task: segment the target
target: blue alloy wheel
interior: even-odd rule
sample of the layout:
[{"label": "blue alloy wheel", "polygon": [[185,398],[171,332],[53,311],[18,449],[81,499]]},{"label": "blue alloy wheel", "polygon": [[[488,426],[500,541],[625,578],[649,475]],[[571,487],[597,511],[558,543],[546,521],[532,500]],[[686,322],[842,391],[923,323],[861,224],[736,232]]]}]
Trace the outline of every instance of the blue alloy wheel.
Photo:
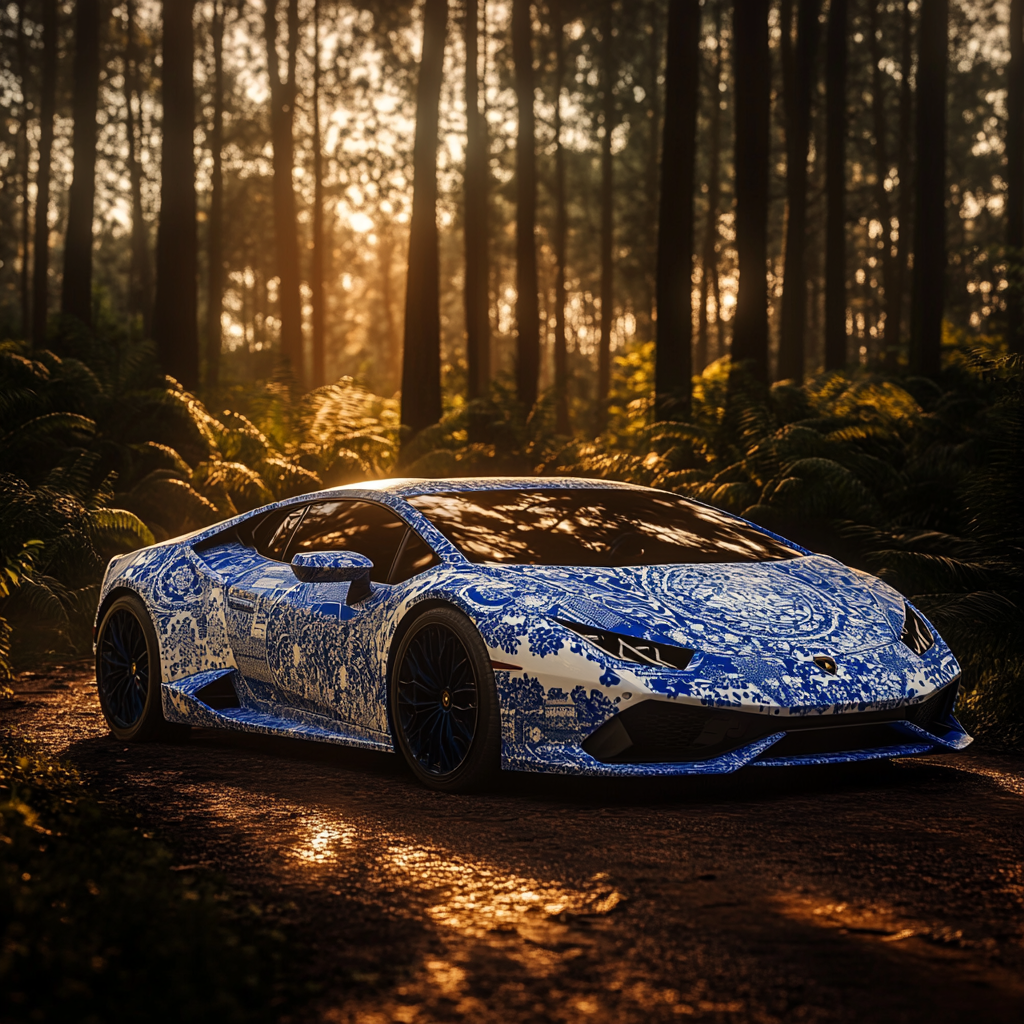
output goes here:
[{"label": "blue alloy wheel", "polygon": [[119,608],[114,610],[105,623],[98,651],[99,668],[98,683],[101,699],[114,725],[122,729],[129,729],[138,724],[144,715],[149,686],[150,674],[148,645],[141,624],[128,608]]},{"label": "blue alloy wheel", "polygon": [[479,705],[479,687],[471,659],[463,643],[453,630],[439,623],[431,623],[417,630],[405,649],[398,676],[397,695],[397,717],[409,753],[425,773],[435,776],[449,776],[463,765],[469,754],[477,728]]}]

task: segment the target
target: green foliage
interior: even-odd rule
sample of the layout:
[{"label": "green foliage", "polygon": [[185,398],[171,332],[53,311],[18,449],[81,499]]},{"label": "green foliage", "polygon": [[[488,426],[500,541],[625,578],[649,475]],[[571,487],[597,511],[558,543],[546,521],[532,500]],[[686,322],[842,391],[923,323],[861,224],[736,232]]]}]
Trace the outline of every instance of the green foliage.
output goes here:
[{"label": "green foliage", "polygon": [[7,734],[0,734],[0,1018],[10,1022],[33,1021],[255,1021],[276,1019],[271,1006],[283,993],[284,936],[261,923],[258,908],[205,874],[174,870],[172,853],[121,809],[95,799],[74,770]]}]

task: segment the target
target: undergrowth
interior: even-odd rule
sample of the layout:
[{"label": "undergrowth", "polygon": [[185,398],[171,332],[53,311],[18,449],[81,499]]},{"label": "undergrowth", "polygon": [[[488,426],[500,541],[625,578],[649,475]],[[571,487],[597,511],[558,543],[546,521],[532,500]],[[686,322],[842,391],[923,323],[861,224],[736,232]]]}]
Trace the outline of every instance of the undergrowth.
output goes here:
[{"label": "undergrowth", "polygon": [[264,924],[258,907],[205,872],[175,870],[173,853],[126,811],[92,793],[74,768],[41,752],[37,745],[0,731],[0,1019],[14,1023],[42,1022],[96,1024],[111,1022],[254,1022],[276,1020],[282,1004],[295,996],[288,988],[288,958],[296,955],[282,935]]}]

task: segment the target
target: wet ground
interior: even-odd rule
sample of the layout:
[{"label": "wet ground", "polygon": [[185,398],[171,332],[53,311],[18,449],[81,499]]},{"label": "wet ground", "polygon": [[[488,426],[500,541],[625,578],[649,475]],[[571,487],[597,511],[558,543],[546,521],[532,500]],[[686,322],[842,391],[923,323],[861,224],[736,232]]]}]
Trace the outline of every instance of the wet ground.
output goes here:
[{"label": "wet ground", "polygon": [[300,972],[318,990],[301,1019],[335,1022],[531,1021],[964,1022],[1020,1024],[1024,1019],[1024,759],[970,752],[950,757],[825,769],[751,769],[723,779],[598,781],[512,774],[489,796],[447,797],[418,788],[395,757],[195,729],[186,744],[124,747],[107,734],[88,666],[76,665],[17,678],[17,702],[5,712],[28,733],[81,766],[99,788],[137,810],[183,858],[180,867],[205,866],[272,901],[277,917],[304,950]]}]

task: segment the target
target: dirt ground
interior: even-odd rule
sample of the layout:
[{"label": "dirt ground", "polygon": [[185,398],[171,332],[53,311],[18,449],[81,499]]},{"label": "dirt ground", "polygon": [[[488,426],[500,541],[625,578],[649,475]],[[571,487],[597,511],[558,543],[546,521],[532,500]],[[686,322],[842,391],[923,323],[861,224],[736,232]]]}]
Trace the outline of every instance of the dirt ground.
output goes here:
[{"label": "dirt ground", "polygon": [[125,746],[112,739],[101,718],[90,667],[81,664],[18,677],[8,715],[26,732],[75,762],[99,787],[137,811],[183,858],[181,867],[205,866],[272,900],[282,924],[302,943],[304,980],[317,990],[302,1019],[335,1022],[640,1022],[690,1019],[729,1022],[964,1022],[1020,1024],[1024,1019],[1024,759],[980,753],[829,769],[751,769],[720,779],[599,781],[510,774],[494,794],[461,798],[430,793],[416,785],[395,756],[195,729],[185,744]]}]

